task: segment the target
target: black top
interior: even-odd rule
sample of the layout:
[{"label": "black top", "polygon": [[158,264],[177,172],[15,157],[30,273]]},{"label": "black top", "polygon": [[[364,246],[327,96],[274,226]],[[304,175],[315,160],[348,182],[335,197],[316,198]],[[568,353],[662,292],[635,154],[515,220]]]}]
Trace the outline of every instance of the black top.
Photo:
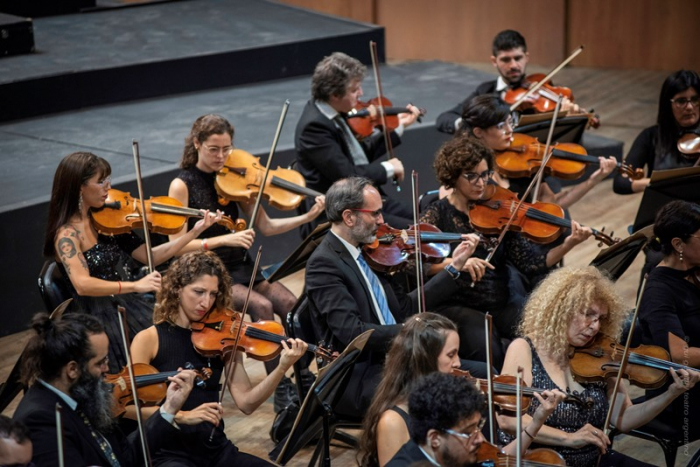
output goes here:
[{"label": "black top", "polygon": [[437,129],[442,132],[452,134],[455,132],[455,121],[462,116],[464,109],[475,96],[494,93],[496,89],[497,80],[492,80],[480,84],[472,93],[468,95],[466,99],[452,108],[442,113],[437,117],[436,124]]},{"label": "black top", "polygon": [[[546,264],[546,254],[537,253],[532,244],[518,233],[509,232],[505,236],[502,244],[497,250],[491,262],[495,269],[487,269],[482,279],[473,286],[470,275],[464,273],[457,279],[458,291],[447,299],[450,305],[466,305],[474,309],[482,311],[494,311],[500,309],[508,303],[510,296],[508,284],[508,271],[506,267],[506,261],[510,261],[519,270],[529,278],[543,274],[548,271]],[[446,197],[430,205],[423,214],[420,221],[432,224],[444,232],[451,233],[477,233],[470,224],[468,215],[458,210],[450,204]],[[489,252],[484,245],[480,244],[472,257],[486,258]]]},{"label": "black top", "polygon": [[[693,166],[694,161],[681,156],[679,152],[675,151],[671,154],[666,154],[659,146],[659,128],[657,124],[642,131],[635,140],[624,162],[633,168],[644,168],[646,165],[646,176],[649,177],[654,170],[663,170]],[[632,181],[628,178],[624,177],[618,172],[614,180],[613,189],[616,194],[631,194],[632,190],[631,185]]]},{"label": "black top", "polygon": [[[609,404],[607,398],[607,385],[603,383],[582,384],[585,390],[580,393],[574,391],[574,395],[579,395],[585,401],[592,401],[592,406],[582,406],[572,402],[561,402],[547,419],[545,425],[570,433],[575,432],[588,423],[595,427],[601,428],[604,424]],[[596,464],[600,452],[595,445],[590,444],[578,449],[560,446],[544,446],[532,443],[530,450],[539,447],[546,447],[554,449],[565,458],[567,466],[576,467],[588,467]],[[531,341],[526,338],[532,353],[532,388],[537,388],[549,390],[558,389],[571,394],[570,388],[558,388],[546,371]],[[515,438],[499,429],[498,432],[499,444],[505,446]],[[540,403],[534,397],[528,410],[528,415],[533,415]]]},{"label": "black top", "polygon": [[[668,335],[670,333],[686,341],[689,347],[700,348],[700,289],[685,279],[685,271],[680,271],[672,268],[657,266],[649,274],[639,310],[639,321],[641,328],[642,344],[659,346],[669,351]],[[684,419],[695,420],[700,416],[700,387],[696,387],[687,392],[688,397],[682,396],[675,399],[673,403],[666,408],[663,419],[675,426],[684,425]],[[653,397],[665,391],[672,382],[670,376],[662,388],[646,391],[647,398]],[[691,440],[700,436],[700,427],[691,422],[688,426]],[[686,403],[689,414],[684,416],[684,407]]]},{"label": "black top", "polygon": [[401,416],[403,420],[406,425],[407,429],[410,425],[410,418],[409,414],[400,407],[398,406],[393,406],[388,410],[391,410],[395,412]]},{"label": "black top", "polygon": [[385,467],[407,467],[412,465],[417,462],[424,461],[429,461],[429,458],[422,452],[417,444],[412,440],[408,440],[399,450],[391,460],[387,463]]}]

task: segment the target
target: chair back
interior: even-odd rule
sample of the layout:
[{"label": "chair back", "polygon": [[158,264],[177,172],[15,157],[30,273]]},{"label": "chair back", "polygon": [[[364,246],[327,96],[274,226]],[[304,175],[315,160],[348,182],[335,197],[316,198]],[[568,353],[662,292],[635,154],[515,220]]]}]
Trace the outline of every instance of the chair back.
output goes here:
[{"label": "chair back", "polygon": [[48,313],[52,313],[58,306],[66,300],[72,297],[68,280],[63,274],[55,260],[47,260],[44,264],[40,272],[38,279],[38,286],[46,309]]}]

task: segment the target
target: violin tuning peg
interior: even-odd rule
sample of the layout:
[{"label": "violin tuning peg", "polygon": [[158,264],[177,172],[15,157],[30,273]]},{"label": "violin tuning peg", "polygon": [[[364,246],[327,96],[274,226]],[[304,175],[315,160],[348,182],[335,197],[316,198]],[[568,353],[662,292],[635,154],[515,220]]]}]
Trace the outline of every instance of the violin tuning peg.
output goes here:
[{"label": "violin tuning peg", "polygon": [[183,367],[184,369],[191,370],[195,369],[194,365],[190,362],[186,362],[184,366]]}]

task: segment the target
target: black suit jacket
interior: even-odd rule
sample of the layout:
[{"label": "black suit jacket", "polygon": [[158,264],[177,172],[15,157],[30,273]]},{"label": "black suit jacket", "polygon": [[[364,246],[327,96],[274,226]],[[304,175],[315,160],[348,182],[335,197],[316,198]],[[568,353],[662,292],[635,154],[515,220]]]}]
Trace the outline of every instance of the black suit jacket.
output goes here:
[{"label": "black suit jacket", "polygon": [[[390,325],[381,325],[373,307],[371,293],[357,264],[343,243],[330,231],[310,257],[306,267],[306,290],[317,335],[321,336],[336,350],[342,350],[356,337],[368,329],[375,330],[365,345],[363,354],[356,364],[349,384],[337,410],[342,414],[362,415],[368,406],[380,377],[385,354],[391,340],[401,329],[402,324]],[[384,288],[389,307],[398,324],[417,311],[417,292],[405,293],[401,290],[394,291],[382,274],[377,274]],[[442,271],[425,284],[426,310],[434,309],[457,290],[457,284],[447,272]]]},{"label": "black suit jacket", "polygon": [[464,100],[454,107],[440,114],[437,119],[436,122],[437,129],[442,132],[452,134],[455,132],[455,121],[462,116],[464,109],[475,96],[486,94],[490,94],[496,92],[496,88],[497,80],[482,83]]},{"label": "black suit jacket", "polygon": [[[66,466],[109,466],[109,462],[80,415],[69,408],[60,397],[40,383],[36,383],[28,390],[16,409],[13,418],[27,425],[33,445],[33,461],[37,467],[48,466],[58,466],[58,456],[55,408],[57,402],[63,406],[62,416],[63,432],[64,456]],[[122,466],[144,465],[138,434],[134,433],[127,438],[116,426],[115,431],[105,436]],[[145,424],[146,435],[151,452],[156,452],[163,441],[177,433],[176,429],[157,412]]]}]

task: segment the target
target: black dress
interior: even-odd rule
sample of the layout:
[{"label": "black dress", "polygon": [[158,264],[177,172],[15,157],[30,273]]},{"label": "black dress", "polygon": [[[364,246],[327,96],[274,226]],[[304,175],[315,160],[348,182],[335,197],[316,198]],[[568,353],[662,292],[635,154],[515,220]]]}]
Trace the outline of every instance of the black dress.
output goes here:
[{"label": "black dress", "polygon": [[[208,209],[213,212],[219,209],[235,221],[239,216],[238,204],[230,201],[226,206],[219,204],[219,197],[215,188],[216,173],[206,173],[195,167],[181,170],[177,177],[185,183],[188,189],[188,207],[198,209]],[[245,248],[238,247],[221,247],[213,251],[221,258],[228,270],[234,283],[248,285],[253,269],[253,263]],[[209,238],[231,233],[223,226],[215,224],[202,233],[199,238]],[[191,217],[188,221],[188,231],[193,228],[198,219]],[[259,272],[256,278],[256,283],[265,279]]]},{"label": "black dress", "polygon": [[[169,445],[152,454],[153,466],[164,466],[185,465],[189,466],[258,465],[267,466],[272,465],[264,460],[238,451],[224,433],[224,423],[223,419],[214,430],[213,439],[209,440],[213,426],[209,423],[202,423],[195,425],[179,425],[179,436],[172,439]],[[206,358],[196,352],[192,344],[190,330],[164,322],[155,326],[158,336],[158,352],[150,364],[161,372],[174,371],[188,363],[192,363],[197,370],[206,367],[211,368],[213,374],[206,382],[206,387],[202,388],[195,386],[181,410],[192,410],[204,403],[219,401],[219,384],[223,370],[223,361],[218,358]]]},{"label": "black dress", "polygon": [[[700,289],[685,279],[685,271],[680,271],[672,268],[657,266],[649,275],[639,310],[639,321],[642,331],[641,336],[643,344],[655,345],[669,350],[668,334],[670,333],[686,341],[689,347],[700,348]],[[700,424],[697,419],[700,415],[700,387],[696,386],[675,400],[659,415],[660,419],[674,427],[686,426],[688,430],[687,436],[690,441],[700,438]],[[646,391],[647,398],[655,397],[666,390],[672,381],[670,377],[662,388]]]},{"label": "black dress", "polygon": [[[154,295],[150,293],[145,294],[133,293],[99,297],[79,296],[71,284],[70,288],[74,299],[69,308],[68,312],[81,312],[88,313],[98,318],[105,328],[109,341],[109,365],[110,373],[118,373],[126,364],[123,341],[119,324],[117,305],[126,308],[126,319],[131,337],[152,324],[153,309],[155,301]],[[115,281],[129,282],[139,280],[144,274],[141,265],[134,260],[130,254],[144,243],[139,236],[133,233],[110,236],[99,235],[96,245],[83,253],[87,263],[90,276],[108,281]],[[67,277],[64,267],[59,263],[63,274]]]}]

